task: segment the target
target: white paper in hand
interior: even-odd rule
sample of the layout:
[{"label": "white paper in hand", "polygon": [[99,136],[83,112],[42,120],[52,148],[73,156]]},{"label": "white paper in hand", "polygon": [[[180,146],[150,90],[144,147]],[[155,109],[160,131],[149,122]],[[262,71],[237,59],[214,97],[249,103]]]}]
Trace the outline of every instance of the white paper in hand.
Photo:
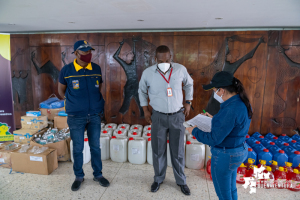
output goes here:
[{"label": "white paper in hand", "polygon": [[192,119],[188,121],[184,122],[184,125],[185,127],[196,126],[201,130],[205,132],[211,132],[211,124],[212,118],[199,114],[200,115],[198,115]]}]

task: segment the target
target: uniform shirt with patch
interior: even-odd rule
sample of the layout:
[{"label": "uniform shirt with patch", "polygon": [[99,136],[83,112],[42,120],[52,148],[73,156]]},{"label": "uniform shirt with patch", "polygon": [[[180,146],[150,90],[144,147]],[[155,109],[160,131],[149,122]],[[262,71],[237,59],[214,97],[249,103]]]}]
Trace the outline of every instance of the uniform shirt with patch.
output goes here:
[{"label": "uniform shirt with patch", "polygon": [[76,58],[73,62],[64,66],[60,72],[59,81],[62,84],[67,86],[65,94],[65,105],[66,113],[70,115],[78,115],[82,116],[90,114],[90,115],[100,113],[104,110],[104,100],[102,95],[99,89],[99,84],[103,83],[102,77],[101,70],[100,66],[94,63],[89,63],[87,67],[84,69],[76,63]]}]

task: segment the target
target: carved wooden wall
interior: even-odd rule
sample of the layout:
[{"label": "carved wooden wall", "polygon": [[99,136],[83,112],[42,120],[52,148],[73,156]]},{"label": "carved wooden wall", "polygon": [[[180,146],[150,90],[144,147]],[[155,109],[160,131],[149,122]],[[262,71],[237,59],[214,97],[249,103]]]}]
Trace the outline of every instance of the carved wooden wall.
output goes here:
[{"label": "carved wooden wall", "polygon": [[[45,34],[11,35],[12,62],[15,109],[15,118],[17,127],[20,127],[20,116],[25,114],[27,110],[38,109],[39,102],[45,100],[54,92],[58,97],[57,82],[54,75],[43,73],[41,69],[50,68],[59,70],[67,63],[72,62],[74,58],[72,52],[74,43],[78,40],[86,40],[94,46],[93,61],[101,66],[104,82],[102,88],[102,92],[106,101],[105,110],[105,118],[107,122],[137,124],[146,124],[145,120],[140,117],[140,111],[135,99],[131,98],[128,110],[123,114],[119,112],[125,98],[124,89],[128,76],[136,75],[139,79],[144,69],[155,63],[154,54],[156,46],[167,45],[171,50],[173,61],[185,65],[194,80],[194,87],[195,91],[193,105],[195,109],[191,114],[189,118],[193,117],[206,108],[212,93],[202,90],[202,85],[208,83],[215,73],[222,70],[231,70],[235,71],[234,75],[241,80],[245,87],[251,102],[254,113],[249,133],[258,131],[262,133],[272,132],[276,134],[286,133],[292,136],[300,125],[299,99],[300,95],[300,31],[242,31],[238,32],[177,32],[155,33],[96,33],[64,34]],[[124,44],[121,49],[119,56],[123,61],[133,61],[130,65],[136,68],[135,73],[127,73],[114,56],[124,39]],[[136,54],[132,59],[132,53]]]}]

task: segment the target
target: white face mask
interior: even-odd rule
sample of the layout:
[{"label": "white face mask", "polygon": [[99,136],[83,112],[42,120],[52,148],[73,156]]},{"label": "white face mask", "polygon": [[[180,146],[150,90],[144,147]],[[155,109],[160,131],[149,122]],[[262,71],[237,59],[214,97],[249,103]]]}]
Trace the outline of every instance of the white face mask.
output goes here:
[{"label": "white face mask", "polygon": [[223,103],[225,101],[222,99],[223,93],[220,98],[220,96],[216,94],[220,89],[218,89],[217,92],[214,92],[214,97],[219,103]]},{"label": "white face mask", "polygon": [[158,68],[164,73],[165,73],[169,70],[170,66],[170,63],[160,63],[159,65],[158,63]]}]

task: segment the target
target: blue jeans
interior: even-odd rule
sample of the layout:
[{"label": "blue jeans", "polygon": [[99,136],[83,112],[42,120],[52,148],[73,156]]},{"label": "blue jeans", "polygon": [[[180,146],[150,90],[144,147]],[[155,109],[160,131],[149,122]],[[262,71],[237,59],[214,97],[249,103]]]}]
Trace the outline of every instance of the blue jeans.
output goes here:
[{"label": "blue jeans", "polygon": [[102,165],[101,156],[100,141],[101,123],[101,119],[98,113],[94,115],[81,116],[71,115],[68,116],[68,123],[70,130],[70,135],[73,142],[73,161],[74,159],[73,167],[74,173],[77,179],[82,179],[85,175],[82,168],[83,164],[83,160],[84,138],[84,133],[86,128],[87,130],[88,141],[90,147],[91,157],[91,161],[92,167],[94,171],[93,174],[96,179],[102,176]]},{"label": "blue jeans", "polygon": [[217,194],[220,200],[237,200],[238,198],[236,184],[237,169],[246,158],[248,153],[245,143],[242,147],[231,149],[224,149],[213,147],[211,147],[211,151],[212,155],[211,160],[211,171],[214,187]]}]

